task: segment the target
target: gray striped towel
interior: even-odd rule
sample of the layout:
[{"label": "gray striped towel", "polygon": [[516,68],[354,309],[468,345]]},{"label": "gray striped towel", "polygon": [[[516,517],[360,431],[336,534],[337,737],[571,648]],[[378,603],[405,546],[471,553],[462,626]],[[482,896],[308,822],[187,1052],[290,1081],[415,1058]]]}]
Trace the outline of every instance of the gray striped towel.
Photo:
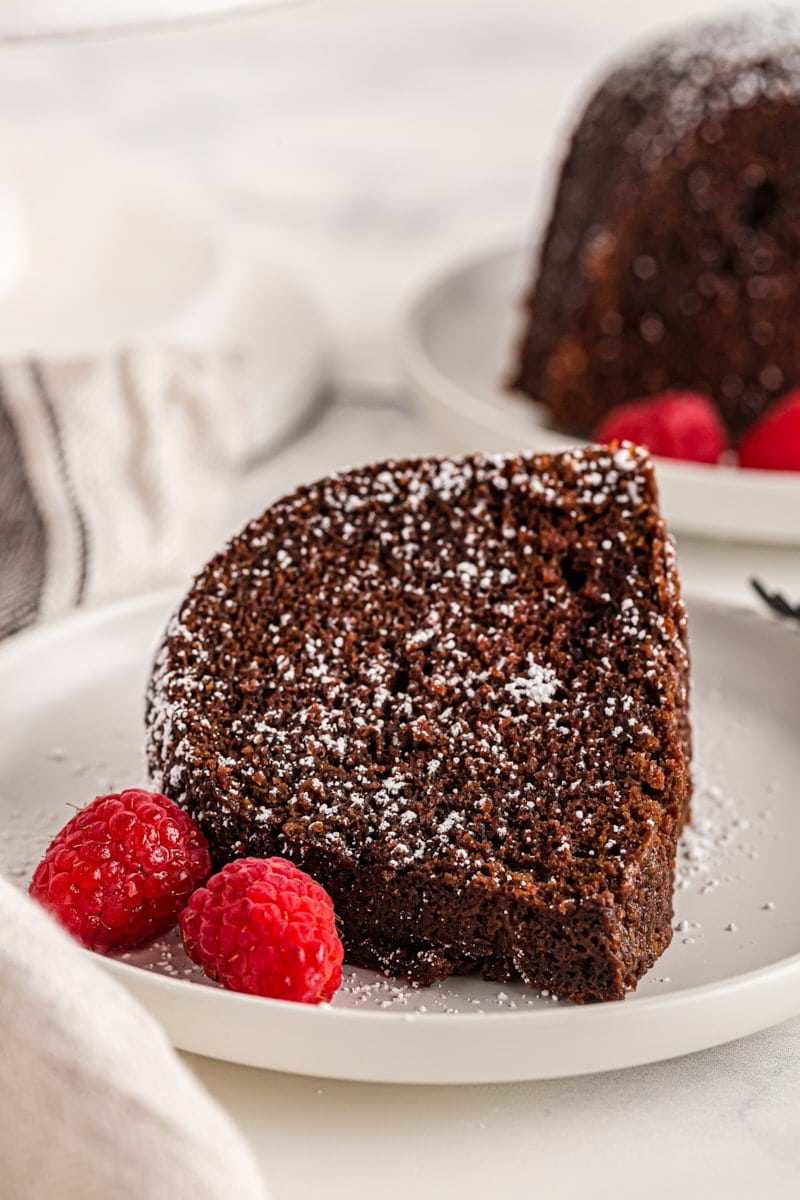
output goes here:
[{"label": "gray striped towel", "polygon": [[0,363],[0,638],[74,607],[185,579],[213,549],[224,526],[227,500],[244,445],[244,367],[237,357],[223,353],[207,354],[161,348],[146,348],[55,361],[29,360]]}]

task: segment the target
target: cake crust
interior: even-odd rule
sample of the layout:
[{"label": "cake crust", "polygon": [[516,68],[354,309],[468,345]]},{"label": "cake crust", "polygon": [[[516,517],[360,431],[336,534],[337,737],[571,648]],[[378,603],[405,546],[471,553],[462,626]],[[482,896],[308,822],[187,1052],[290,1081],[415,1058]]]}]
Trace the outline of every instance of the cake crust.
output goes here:
[{"label": "cake crust", "polygon": [[331,893],[341,921],[348,960],[425,984],[457,972],[479,971],[492,980],[517,979],[577,1001],[621,998],[670,942],[676,840],[689,804],[688,661],[685,620],[671,546],[658,513],[652,466],[643,451],[625,445],[550,456],[475,456],[459,460],[391,461],[329,477],[280,501],[245,529],[201,573],[168,626],[151,675],[146,712],[148,763],[158,787],[188,810],[206,834],[218,865],[238,855],[285,855],[309,871]]}]

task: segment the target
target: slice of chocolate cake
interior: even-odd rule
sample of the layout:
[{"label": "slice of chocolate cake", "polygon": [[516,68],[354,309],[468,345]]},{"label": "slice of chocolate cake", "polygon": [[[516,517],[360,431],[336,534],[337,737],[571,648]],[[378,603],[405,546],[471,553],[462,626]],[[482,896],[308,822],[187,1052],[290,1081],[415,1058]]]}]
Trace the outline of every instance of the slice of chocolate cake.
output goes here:
[{"label": "slice of chocolate cake", "polygon": [[734,442],[785,392],[800,385],[800,325],[796,319],[800,285],[800,18],[796,12],[765,12],[688,28],[637,55],[609,75],[590,100],[575,129],[561,173],[529,300],[513,385],[548,407],[555,427],[582,437],[593,437],[602,417],[614,406],[667,390],[686,388],[711,396]]},{"label": "slice of chocolate cake", "polygon": [[542,457],[506,456],[388,462],[332,476],[282,499],[246,528],[200,574],[166,631],[153,671],[147,705],[148,758],[157,786],[189,810],[206,834],[218,864],[240,855],[284,855],[305,868],[330,891],[342,923],[348,961],[423,982],[474,970],[495,981],[517,979],[577,1001],[620,998],[670,942],[675,842],[689,802],[688,667],[684,616],[672,551],[658,512],[652,467],[645,453],[628,445]]}]

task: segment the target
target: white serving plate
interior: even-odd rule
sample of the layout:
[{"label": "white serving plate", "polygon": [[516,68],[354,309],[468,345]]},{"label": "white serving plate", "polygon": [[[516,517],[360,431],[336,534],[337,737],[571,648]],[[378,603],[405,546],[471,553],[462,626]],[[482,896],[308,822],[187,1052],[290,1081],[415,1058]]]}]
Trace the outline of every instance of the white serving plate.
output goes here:
[{"label": "white serving plate", "polygon": [[[462,978],[416,992],[366,971],[347,971],[345,987],[331,1006],[310,1007],[229,993],[207,983],[183,956],[173,936],[121,961],[97,957],[161,1021],[175,1046],[200,1054],[288,1072],[367,1081],[431,1083],[493,1082],[565,1076],[653,1062],[729,1041],[800,1013],[800,923],[797,919],[796,859],[800,836],[798,712],[800,708],[800,635],[754,614],[695,600],[690,606],[694,676],[694,728],[700,775],[693,830],[684,840],[678,871],[675,936],[669,949],[626,1001],[582,1007],[556,1003],[525,988]],[[143,694],[151,657],[173,600],[158,595],[99,609],[15,638],[0,650],[0,869],[23,887],[49,839],[78,807],[102,791],[143,783]]]},{"label": "white serving plate", "polygon": [[[515,245],[461,260],[428,284],[406,314],[400,330],[400,356],[406,375],[445,453],[530,449],[544,452],[580,443],[548,427],[544,410],[524,397],[509,394],[505,389],[521,327],[520,301],[530,281],[531,253]],[[719,539],[800,546],[800,474],[762,471],[742,471],[735,467],[716,467],[658,459],[657,468],[663,511],[675,531]]]}]

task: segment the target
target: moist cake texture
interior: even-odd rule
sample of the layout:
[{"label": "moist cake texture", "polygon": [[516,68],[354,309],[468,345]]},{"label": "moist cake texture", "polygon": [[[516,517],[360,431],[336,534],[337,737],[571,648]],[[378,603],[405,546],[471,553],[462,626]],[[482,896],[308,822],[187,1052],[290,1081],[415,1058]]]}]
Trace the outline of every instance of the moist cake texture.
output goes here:
[{"label": "moist cake texture", "polygon": [[578,1002],[621,998],[670,942],[676,840],[689,806],[688,666],[685,622],[672,550],[658,511],[652,465],[644,451],[624,444],[550,456],[475,456],[458,460],[391,461],[331,476],[277,502],[229,543],[200,574],[168,626],[151,675],[146,714],[149,767],[158,786],[190,812],[207,836],[217,865],[240,855],[284,855],[306,869],[330,891],[342,924],[347,960],[424,984],[453,973],[480,971],[489,980],[519,980]]},{"label": "moist cake texture", "polygon": [[766,13],[694,27],[645,51],[611,74],[592,97],[575,130],[563,167],[526,310],[526,325],[512,384],[549,408],[555,427],[590,438],[604,415],[616,405],[670,389],[687,388],[708,394],[717,406],[734,443],[785,392],[800,385],[800,325],[796,320],[800,283],[796,265],[800,251],[800,17],[795,12]]}]

